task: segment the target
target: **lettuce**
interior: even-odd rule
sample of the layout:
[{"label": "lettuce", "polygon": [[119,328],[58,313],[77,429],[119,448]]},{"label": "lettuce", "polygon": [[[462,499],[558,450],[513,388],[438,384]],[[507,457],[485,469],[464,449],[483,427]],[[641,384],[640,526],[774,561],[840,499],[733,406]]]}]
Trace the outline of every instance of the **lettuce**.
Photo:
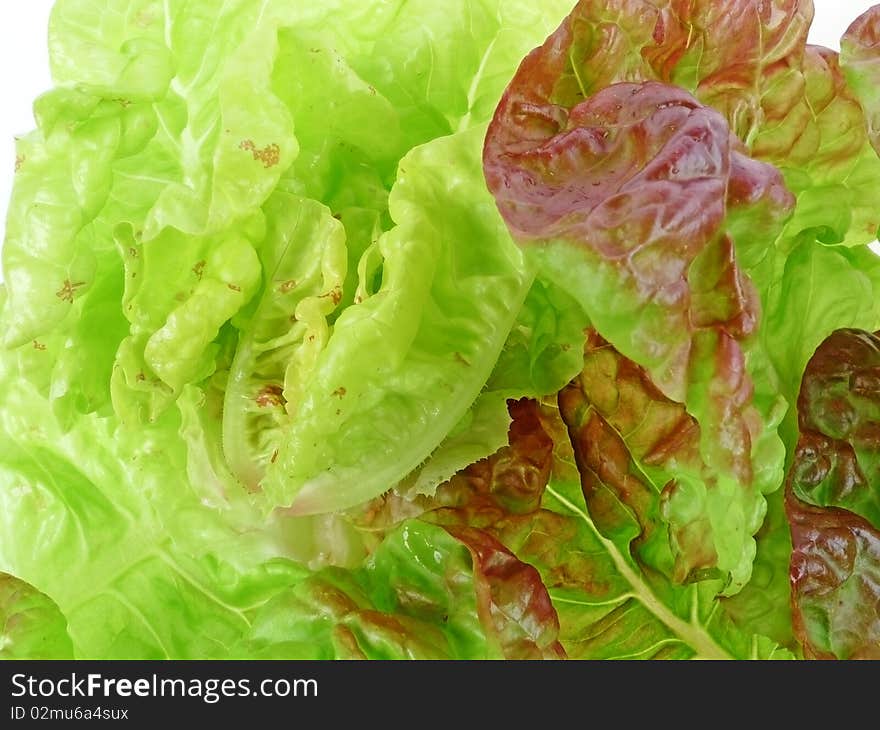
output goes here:
[{"label": "lettuce", "polygon": [[48,31],[54,88],[34,102],[36,129],[21,140],[2,254],[6,280],[0,289],[0,656],[19,658],[615,659],[868,657],[877,654],[877,505],[873,376],[880,325],[880,260],[868,247],[878,229],[877,8],[852,23],[838,53],[805,44],[813,9],[808,1],[494,0],[291,1],[56,0]]},{"label": "lettuce", "polygon": [[[496,111],[483,148],[486,178],[512,233],[543,273],[580,301],[597,331],[620,353],[646,369],[649,380],[669,399],[682,404],[695,423],[688,441],[699,440],[699,454],[680,460],[653,486],[663,497],[660,519],[667,523],[678,575],[717,574],[726,595],[736,594],[748,582],[757,547],[753,538],[766,516],[766,495],[779,487],[786,457],[779,427],[811,350],[835,327],[875,325],[871,282],[844,256],[820,250],[823,244],[865,245],[877,230],[876,207],[862,181],[876,179],[878,159],[870,145],[862,108],[844,79],[836,53],[804,45],[811,12],[809,4],[603,3],[581,0],[553,35],[523,61]],[[827,257],[820,270],[852,278],[847,290],[853,299],[822,310],[812,282],[803,285],[802,254]],[[795,318],[808,329],[815,310],[819,329],[785,342],[793,321],[789,287],[808,294],[807,308]],[[787,347],[803,347],[802,353],[784,353]]]},{"label": "lettuce", "polygon": [[20,579],[5,573],[0,575],[0,604],[4,626],[3,645],[0,649],[0,657],[7,659],[69,659],[73,657],[73,649],[67,631],[66,620],[53,601]]},{"label": "lettuce", "polygon": [[825,339],[810,360],[804,374],[798,406],[800,435],[786,486],[786,513],[791,527],[792,545],[791,564],[793,619],[796,632],[808,656],[833,659],[877,658],[880,623],[876,609],[869,608],[880,592],[877,568],[880,543],[880,495],[876,475],[878,451],[876,438],[877,414],[876,368],[880,360],[880,340],[874,335],[858,329],[840,329]]}]

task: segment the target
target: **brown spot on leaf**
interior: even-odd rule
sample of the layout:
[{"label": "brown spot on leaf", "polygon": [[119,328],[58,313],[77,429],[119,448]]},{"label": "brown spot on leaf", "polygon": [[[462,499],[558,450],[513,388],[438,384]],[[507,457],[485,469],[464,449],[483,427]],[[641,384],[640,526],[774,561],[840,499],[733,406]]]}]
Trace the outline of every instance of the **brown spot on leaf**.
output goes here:
[{"label": "brown spot on leaf", "polygon": [[201,281],[203,274],[206,263],[204,260],[201,260],[192,267],[192,271],[197,277]]},{"label": "brown spot on leaf", "polygon": [[241,292],[241,287],[237,285],[229,283],[227,283],[227,287],[231,290],[237,292]]},{"label": "brown spot on leaf", "polygon": [[342,298],[342,291],[339,287],[335,287],[333,290],[322,295],[320,298],[330,298],[334,305],[338,305]]},{"label": "brown spot on leaf", "polygon": [[137,26],[146,29],[155,22],[155,15],[151,12],[147,10],[142,10],[135,16],[134,21]]},{"label": "brown spot on leaf", "polygon": [[283,394],[283,389],[277,385],[271,384],[263,387],[258,393],[255,399],[255,401],[260,408],[272,407],[281,407],[286,403]]},{"label": "brown spot on leaf", "polygon": [[461,363],[466,366],[470,367],[471,363],[459,352],[455,352],[454,355],[455,360]]},{"label": "brown spot on leaf", "polygon": [[240,149],[251,152],[254,160],[262,162],[265,168],[270,168],[276,165],[280,162],[280,148],[278,144],[272,143],[260,149],[255,144],[252,140],[244,140],[239,145]]},{"label": "brown spot on leaf", "polygon": [[26,160],[26,155],[16,155],[15,162],[14,170],[16,173],[20,171],[23,165]]},{"label": "brown spot on leaf", "polygon": [[270,459],[270,463],[274,463],[277,459],[278,455],[278,450],[276,449],[275,451],[274,449]]},{"label": "brown spot on leaf", "polygon": [[342,387],[339,387],[331,394],[337,397],[341,398],[345,396],[347,392],[346,388]]},{"label": "brown spot on leaf", "polygon": [[136,381],[139,382],[143,382],[146,380],[146,376],[143,372],[139,372],[136,376]]},{"label": "brown spot on leaf", "polygon": [[112,100],[124,108],[128,107],[133,103],[129,100],[124,98],[116,98]]},{"label": "brown spot on leaf", "polygon": [[278,291],[283,294],[289,293],[291,291],[296,288],[297,284],[296,280],[291,279],[281,283],[278,287]]},{"label": "brown spot on leaf", "polygon": [[33,345],[34,349],[40,351],[44,351],[47,349],[45,344],[41,343],[35,339],[34,341],[33,339]]},{"label": "brown spot on leaf", "polygon": [[56,296],[63,301],[73,302],[77,289],[78,289],[85,285],[85,282],[71,282],[68,278],[64,282],[62,287],[56,292]]}]

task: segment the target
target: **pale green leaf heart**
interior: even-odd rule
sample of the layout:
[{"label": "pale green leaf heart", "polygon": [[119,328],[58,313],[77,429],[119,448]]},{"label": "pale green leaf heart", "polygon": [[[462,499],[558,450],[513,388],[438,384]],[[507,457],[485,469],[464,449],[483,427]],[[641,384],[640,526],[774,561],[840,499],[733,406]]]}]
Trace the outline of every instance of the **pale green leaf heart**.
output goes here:
[{"label": "pale green leaf heart", "polygon": [[471,406],[488,379],[533,279],[509,235],[483,182],[479,154],[484,128],[477,129],[440,139],[416,149],[403,159],[391,199],[391,213],[398,225],[381,237],[378,244],[383,256],[382,283],[375,295],[344,310],[289,416],[276,460],[269,466],[262,486],[271,501],[303,515],[347,508],[388,490],[430,455]]}]

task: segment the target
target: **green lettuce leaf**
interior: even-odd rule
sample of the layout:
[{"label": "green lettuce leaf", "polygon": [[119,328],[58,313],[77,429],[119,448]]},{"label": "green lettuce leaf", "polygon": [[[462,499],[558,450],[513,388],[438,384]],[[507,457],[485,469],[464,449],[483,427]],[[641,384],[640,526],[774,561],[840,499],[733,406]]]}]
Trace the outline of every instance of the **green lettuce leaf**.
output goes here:
[{"label": "green lettuce leaf", "polygon": [[[127,386],[147,392],[147,415],[154,415],[189,379],[205,375],[208,346],[222,324],[253,295],[256,258],[246,225],[296,153],[289,112],[267,88],[275,45],[271,18],[254,27],[260,10],[252,3],[229,3],[217,14],[187,3],[110,2],[106,7],[79,0],[63,0],[54,7],[50,30],[50,59],[57,86],[34,105],[39,128],[20,149],[22,178],[12,203],[3,264],[10,282],[10,304],[5,310],[8,344],[14,345],[49,334],[66,320],[91,317],[93,326],[101,327],[96,311],[107,311],[107,294],[117,299],[113,311],[128,319],[127,334],[117,316],[99,337],[83,333],[66,348],[80,353],[79,364],[91,358],[105,375],[119,350],[114,397],[118,409],[139,412],[140,406],[126,402]],[[220,271],[206,283],[198,280],[206,261],[233,250],[244,267],[239,276]],[[175,253],[173,266],[167,265],[170,251]],[[46,305],[34,309],[37,298]]]},{"label": "green lettuce leaf", "polygon": [[[767,309],[763,323],[762,335],[789,402],[795,403],[804,370],[817,347],[834,331],[842,327],[851,327],[871,330],[879,325],[874,288],[870,274],[871,260],[853,260],[853,254],[844,249],[826,246],[808,239],[802,241],[786,258],[781,276],[774,279],[774,287],[767,297]],[[877,258],[874,254],[867,252],[868,258]]]},{"label": "green lettuce leaf", "polygon": [[526,397],[539,399],[553,395],[565,386],[583,367],[582,355],[588,321],[579,303],[564,291],[538,278],[534,281],[486,385],[470,410],[423,465],[404,480],[396,489],[409,493],[431,495],[438,485],[450,478],[458,471],[492,454],[507,444],[509,426],[508,401]]},{"label": "green lettuce leaf", "polygon": [[351,573],[329,568],[279,595],[258,612],[251,632],[242,650],[246,655],[266,658],[353,659],[513,659],[562,658],[563,652],[555,637],[559,629],[554,610],[536,570],[520,561],[487,534],[474,528],[442,527],[412,519],[391,530],[362,569]]},{"label": "green lettuce leaf", "polygon": [[3,628],[0,634],[0,659],[68,659],[73,657],[73,648],[67,632],[67,623],[56,604],[47,596],[21,580],[5,573],[0,573],[0,624]]},{"label": "green lettuce leaf", "polygon": [[521,58],[552,29],[570,8],[570,0],[549,0],[538,4],[512,0],[452,0],[441,5],[429,0],[395,0],[385,3],[364,3],[359,0],[334,0],[310,11],[300,10],[301,15],[310,16],[302,24],[326,38],[330,38],[358,75],[389,101],[400,114],[405,149],[489,121],[504,88]]},{"label": "green lettuce leaf", "polygon": [[[46,609],[46,631],[66,619],[73,655],[78,658],[225,658],[250,627],[249,609],[262,604],[279,587],[286,586],[307,571],[289,558],[280,522],[263,520],[261,530],[239,531],[235,522],[207,506],[189,484],[185,445],[178,433],[180,420],[171,412],[149,429],[118,429],[112,419],[92,415],[79,417],[71,428],[54,416],[51,401],[15,376],[14,358],[4,355],[0,372],[0,454],[0,500],[4,540],[0,543],[0,568],[53,600],[64,619]],[[59,638],[51,650],[54,659],[70,652]]]}]

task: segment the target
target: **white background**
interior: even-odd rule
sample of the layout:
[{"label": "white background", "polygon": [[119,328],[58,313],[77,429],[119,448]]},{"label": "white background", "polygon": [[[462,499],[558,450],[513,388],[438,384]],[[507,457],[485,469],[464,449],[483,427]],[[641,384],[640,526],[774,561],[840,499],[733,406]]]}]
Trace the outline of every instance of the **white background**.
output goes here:
[{"label": "white background", "polygon": [[[2,72],[0,107],[0,221],[5,222],[14,169],[14,136],[29,131],[34,125],[31,109],[33,99],[51,86],[48,64],[47,39],[48,14],[54,0],[0,0],[0,68]],[[816,10],[809,41],[838,50],[840,37],[851,21],[872,4],[871,0],[814,0]],[[314,0],[289,0],[293,2],[309,2]]]}]

